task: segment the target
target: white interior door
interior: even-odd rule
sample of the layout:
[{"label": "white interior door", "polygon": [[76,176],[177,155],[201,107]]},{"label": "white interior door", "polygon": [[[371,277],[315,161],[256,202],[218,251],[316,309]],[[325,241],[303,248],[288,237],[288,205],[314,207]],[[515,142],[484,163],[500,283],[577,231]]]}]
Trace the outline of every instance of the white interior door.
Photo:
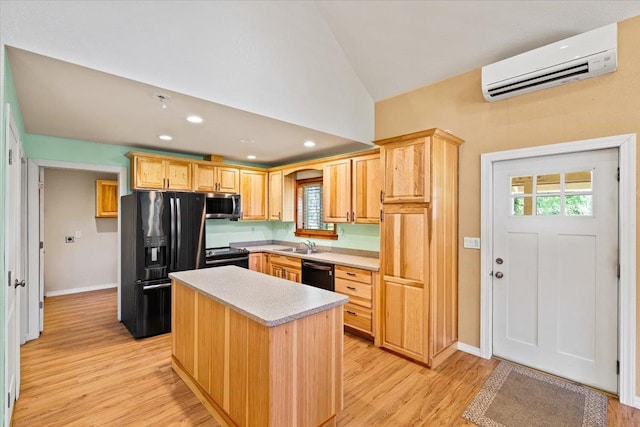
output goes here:
[{"label": "white interior door", "polygon": [[6,156],[7,164],[5,228],[5,253],[8,276],[5,286],[5,335],[6,339],[5,348],[5,394],[7,398],[7,405],[5,415],[5,425],[10,425],[14,405],[19,388],[19,352],[20,308],[19,294],[16,290],[17,285],[24,282],[22,263],[21,226],[20,216],[21,170],[21,146],[17,130],[11,116],[7,114]]},{"label": "white interior door", "polygon": [[493,304],[493,353],[500,357],[614,393],[618,390],[617,364],[618,344],[618,184],[617,179],[618,149],[607,149],[579,153],[497,162],[494,169]]}]

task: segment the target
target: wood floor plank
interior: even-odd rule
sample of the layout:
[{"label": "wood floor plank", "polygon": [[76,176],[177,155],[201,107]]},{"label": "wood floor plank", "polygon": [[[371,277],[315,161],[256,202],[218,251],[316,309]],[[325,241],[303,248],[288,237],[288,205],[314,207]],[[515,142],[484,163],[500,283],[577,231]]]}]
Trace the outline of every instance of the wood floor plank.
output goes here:
[{"label": "wood floor plank", "polygon": [[[40,338],[21,347],[22,380],[20,397],[16,404],[13,419],[13,426],[218,426],[215,421],[170,367],[171,334],[136,341],[116,319],[116,293],[113,289],[48,298],[45,302],[45,330]],[[471,426],[460,416],[499,361],[481,359],[459,351],[433,371],[373,346],[370,342],[350,335],[344,335],[344,409],[337,414],[337,426]],[[609,398],[609,426],[640,426],[640,411],[620,404],[616,399]]]}]

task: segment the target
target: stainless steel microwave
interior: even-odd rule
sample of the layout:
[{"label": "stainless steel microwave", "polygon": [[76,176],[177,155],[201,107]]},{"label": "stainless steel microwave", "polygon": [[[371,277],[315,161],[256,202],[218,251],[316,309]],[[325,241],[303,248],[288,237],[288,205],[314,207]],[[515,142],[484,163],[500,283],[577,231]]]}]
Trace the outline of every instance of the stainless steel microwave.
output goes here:
[{"label": "stainless steel microwave", "polygon": [[206,219],[228,219],[236,221],[241,218],[241,199],[239,194],[223,193],[208,193],[206,197]]}]

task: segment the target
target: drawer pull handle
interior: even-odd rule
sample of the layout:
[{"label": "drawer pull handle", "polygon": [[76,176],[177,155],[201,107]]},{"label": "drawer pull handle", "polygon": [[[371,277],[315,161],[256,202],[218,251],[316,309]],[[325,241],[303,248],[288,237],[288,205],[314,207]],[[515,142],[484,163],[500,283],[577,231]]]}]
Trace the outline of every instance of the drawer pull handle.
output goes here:
[{"label": "drawer pull handle", "polygon": [[350,276],[356,276],[356,273],[349,272],[345,273]]},{"label": "drawer pull handle", "polygon": [[358,315],[354,312],[349,310],[345,311],[349,314],[356,316]]},{"label": "drawer pull handle", "polygon": [[356,289],[355,287],[347,286],[346,285],[347,289],[355,291]]}]

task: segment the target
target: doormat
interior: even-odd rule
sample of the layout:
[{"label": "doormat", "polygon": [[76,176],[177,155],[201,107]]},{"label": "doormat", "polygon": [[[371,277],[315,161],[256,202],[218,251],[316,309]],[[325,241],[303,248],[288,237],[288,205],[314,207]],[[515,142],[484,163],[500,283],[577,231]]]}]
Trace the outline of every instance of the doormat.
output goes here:
[{"label": "doormat", "polygon": [[594,427],[607,426],[607,397],[603,394],[585,387],[517,365],[502,361],[487,380],[474,399],[461,416],[467,420],[481,427],[512,427],[519,426],[538,427],[583,426]]}]

